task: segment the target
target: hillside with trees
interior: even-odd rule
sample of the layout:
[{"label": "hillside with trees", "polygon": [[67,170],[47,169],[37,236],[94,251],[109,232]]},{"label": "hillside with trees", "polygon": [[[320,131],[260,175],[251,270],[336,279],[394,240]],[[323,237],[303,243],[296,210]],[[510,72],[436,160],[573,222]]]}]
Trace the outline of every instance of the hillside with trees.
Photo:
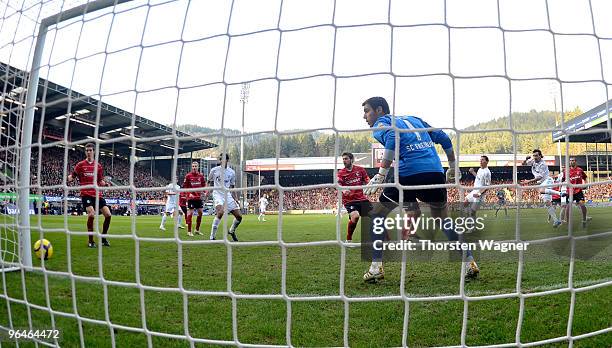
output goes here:
[{"label": "hillside with trees", "polygon": [[[528,112],[512,112],[512,125],[510,125],[510,116],[503,117],[471,126],[462,130],[459,141],[460,150],[462,154],[501,153],[513,153],[513,148],[511,127],[516,131],[543,131],[538,133],[516,134],[516,153],[530,153],[533,149],[538,148],[542,150],[544,154],[557,154],[557,145],[552,142],[552,134],[549,130],[561,123],[560,114],[552,111],[540,111],[532,110]],[[564,118],[565,123],[580,115],[584,112],[577,107],[564,113]],[[579,153],[586,150],[585,144],[570,144],[570,153]],[[470,133],[471,131],[494,130],[497,129],[509,129],[505,131],[498,131]],[[453,143],[457,144],[457,134],[452,134]],[[565,154],[565,144],[561,144],[562,153]]]},{"label": "hillside with trees", "polygon": [[[280,158],[301,157],[333,156],[337,137],[339,144],[339,152],[348,151],[356,153],[361,152],[370,152],[371,144],[374,140],[368,132],[353,134],[342,133],[338,137],[334,135],[318,131],[288,135],[282,135],[280,139]],[[277,136],[269,133],[264,134],[248,135],[244,137],[244,158],[247,159],[276,157]],[[180,130],[192,135],[204,135],[205,139],[221,146],[224,140],[220,135],[211,135],[220,131],[194,125],[183,125],[176,127]],[[229,129],[224,130],[225,140],[231,158],[236,159],[240,157],[240,131]],[[216,156],[221,149],[215,148],[198,152],[197,155],[204,156]]]},{"label": "hillside with trees", "polygon": [[[513,153],[513,148],[510,116],[498,118],[462,129],[459,139],[456,133],[450,134],[454,144],[459,143],[461,154],[478,154]],[[512,126],[515,131],[543,131],[539,133],[517,134],[516,139],[516,152],[521,153],[529,153],[535,148],[539,148],[546,154],[557,154],[557,145],[552,143],[551,132],[543,130],[555,128],[556,124],[560,123],[560,114],[552,111],[540,111],[532,110],[528,112],[512,112]],[[335,147],[336,135],[317,131],[281,136],[280,153],[280,158],[299,157],[333,156]],[[276,157],[277,136],[270,133],[244,136],[244,159]],[[338,134],[339,152],[348,151],[356,153],[361,152],[369,152],[371,148],[371,143],[375,141],[369,132]],[[212,135],[220,131],[191,124],[178,126],[178,129],[192,135],[203,135],[205,139],[222,146],[224,139],[220,135]],[[224,132],[226,144],[233,162],[239,158],[240,144],[240,131],[225,128]],[[564,114],[566,122],[582,114],[578,107]],[[580,153],[586,150],[585,144],[570,144],[570,153]],[[216,156],[220,150],[216,148],[197,152],[198,156]],[[565,153],[565,144],[562,144],[562,152]],[[484,130],[492,130],[488,132],[480,132]]]}]

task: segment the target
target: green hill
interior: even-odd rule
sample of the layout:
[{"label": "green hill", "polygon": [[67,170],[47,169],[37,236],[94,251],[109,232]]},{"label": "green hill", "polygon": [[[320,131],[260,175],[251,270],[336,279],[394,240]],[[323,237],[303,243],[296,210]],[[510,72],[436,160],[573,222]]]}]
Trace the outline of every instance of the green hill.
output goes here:
[{"label": "green hill", "polygon": [[[543,130],[554,128],[559,120],[559,114],[552,111],[540,111],[532,110],[528,112],[518,112],[512,113],[512,119],[508,116],[477,124],[463,129],[460,136],[460,153],[465,154],[498,153],[513,153],[513,133],[509,130],[520,131],[543,131],[539,133],[516,134],[516,152],[521,153],[529,153],[537,147],[545,153],[557,153],[556,145],[552,143],[551,132]],[[581,110],[577,107],[573,110],[565,113],[565,122],[582,114]],[[509,129],[505,131],[498,131],[471,133],[469,131],[495,130],[493,129]],[[571,152],[577,151],[580,145],[572,145]],[[456,133],[452,137],[454,145],[458,141]]]},{"label": "green hill", "polygon": [[[516,134],[516,152],[521,153],[529,153],[535,148],[539,148],[546,154],[557,153],[556,145],[552,143],[550,131],[543,130],[554,128],[560,114],[552,111],[540,111],[532,110],[528,112],[518,112],[512,113],[512,124],[509,116],[498,118],[471,126],[461,130],[459,139],[456,134],[450,134],[454,145],[459,142],[461,154],[476,154],[513,153],[513,134],[510,129],[517,131],[534,131],[541,130],[541,133]],[[299,157],[333,156],[335,147],[336,135],[317,131],[281,136],[280,151],[280,158]],[[276,157],[277,135],[270,133],[245,136],[244,141],[244,159]],[[369,132],[339,134],[339,152],[369,152],[371,148],[371,143],[375,141]],[[178,126],[178,129],[192,135],[204,134],[206,139],[221,146],[224,140],[221,136],[212,134],[220,131],[191,124]],[[231,129],[224,129],[225,141],[233,163],[240,157],[240,131]],[[578,108],[565,113],[565,121],[579,116],[583,112]],[[215,156],[220,152],[220,148],[201,151],[197,155],[202,156]],[[571,144],[570,153],[581,153],[585,148],[583,144]],[[480,132],[484,130],[492,130],[488,132]]]}]

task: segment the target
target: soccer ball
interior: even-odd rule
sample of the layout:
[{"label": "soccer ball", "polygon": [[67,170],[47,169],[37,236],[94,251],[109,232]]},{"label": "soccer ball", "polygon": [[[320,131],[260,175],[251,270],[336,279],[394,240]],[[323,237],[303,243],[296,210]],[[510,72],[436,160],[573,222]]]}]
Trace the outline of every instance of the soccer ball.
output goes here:
[{"label": "soccer ball", "polygon": [[41,239],[41,240],[36,241],[34,245],[34,250],[36,255],[39,259],[43,259],[44,258],[46,260],[52,257],[53,253],[53,247],[50,241],[49,241],[45,239]]}]

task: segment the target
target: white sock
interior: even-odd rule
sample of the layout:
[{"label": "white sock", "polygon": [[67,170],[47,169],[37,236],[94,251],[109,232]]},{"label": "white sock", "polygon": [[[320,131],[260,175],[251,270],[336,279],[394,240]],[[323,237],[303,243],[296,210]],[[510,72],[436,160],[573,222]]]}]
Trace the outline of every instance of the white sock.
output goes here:
[{"label": "white sock", "polygon": [[559,195],[560,197],[561,193],[562,192],[548,188],[546,188],[545,191],[546,194],[553,195],[553,194],[555,195]]},{"label": "white sock", "polygon": [[211,240],[216,237],[216,235],[220,221],[221,221],[216,215],[215,217],[212,224],[210,238]]},{"label": "white sock", "polygon": [[164,226],[167,218],[167,215],[165,214],[162,215],[161,226]]},{"label": "white sock", "polygon": [[552,206],[548,206],[547,209],[549,214],[552,218],[555,223],[558,221],[556,214],[555,208]]},{"label": "white sock", "polygon": [[378,273],[379,271],[379,267],[382,266],[382,262],[378,262],[374,261],[371,264],[370,268],[370,272],[373,273]]},{"label": "white sock", "polygon": [[234,233],[236,229],[241,222],[241,220],[238,220],[234,218],[233,224],[232,225],[229,232]]},{"label": "white sock", "polygon": [[183,216],[184,215],[180,214],[178,216],[178,224],[179,226],[183,224],[182,223]]}]

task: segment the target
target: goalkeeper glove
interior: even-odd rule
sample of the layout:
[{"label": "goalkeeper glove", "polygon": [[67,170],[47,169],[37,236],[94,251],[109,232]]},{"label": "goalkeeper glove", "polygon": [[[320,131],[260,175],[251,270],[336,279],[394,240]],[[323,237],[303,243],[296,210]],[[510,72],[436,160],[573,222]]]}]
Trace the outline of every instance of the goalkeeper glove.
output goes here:
[{"label": "goalkeeper glove", "polygon": [[455,180],[455,161],[449,161],[449,167],[446,173],[446,178],[447,182],[454,182]]},{"label": "goalkeeper glove", "polygon": [[368,195],[374,193],[378,190],[378,187],[374,187],[373,185],[378,184],[382,184],[385,180],[388,172],[388,168],[380,167],[379,169],[379,173],[378,173],[372,178],[370,180],[367,185],[367,187],[363,190],[366,195]]}]

